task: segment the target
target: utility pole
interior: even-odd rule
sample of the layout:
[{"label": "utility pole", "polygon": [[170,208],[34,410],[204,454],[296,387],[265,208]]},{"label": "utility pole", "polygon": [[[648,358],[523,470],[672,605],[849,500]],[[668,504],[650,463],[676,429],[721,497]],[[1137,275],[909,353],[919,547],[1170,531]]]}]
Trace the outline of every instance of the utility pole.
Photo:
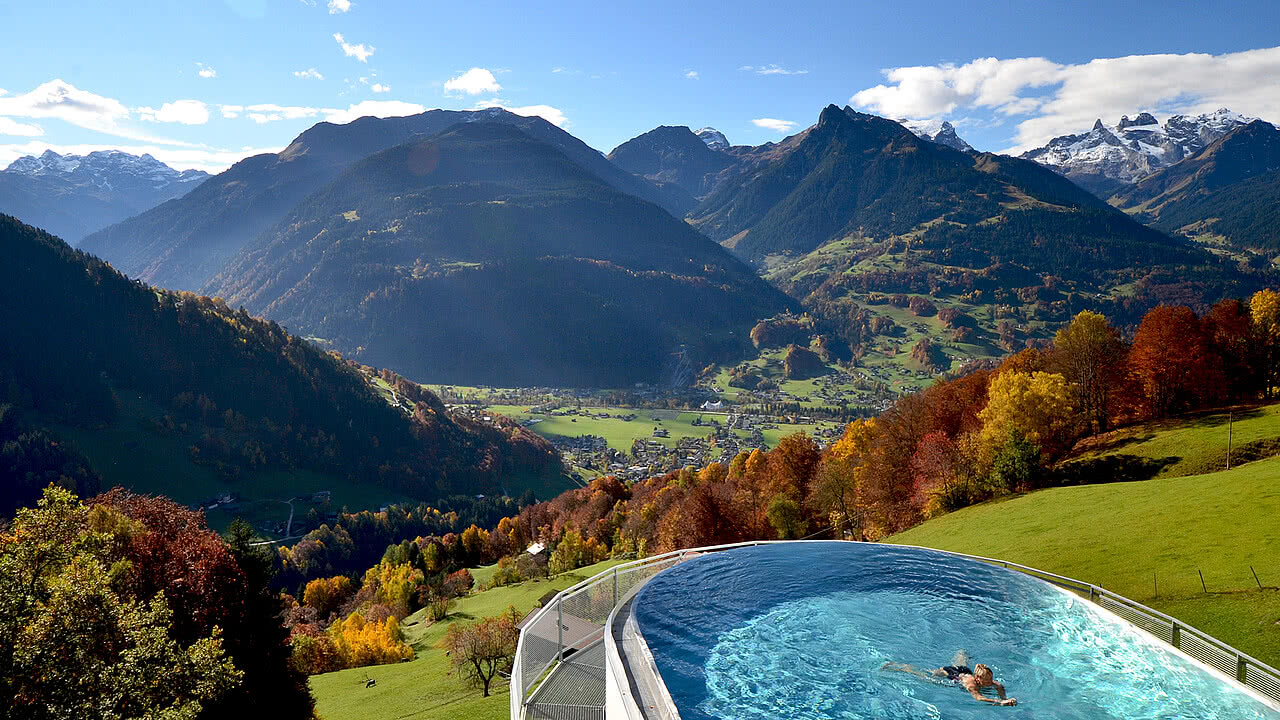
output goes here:
[{"label": "utility pole", "polygon": [[1230,471],[1230,466],[1232,442],[1233,424],[1232,425],[1233,418],[1233,414],[1229,411],[1229,428],[1228,445],[1226,465],[1226,469]]}]

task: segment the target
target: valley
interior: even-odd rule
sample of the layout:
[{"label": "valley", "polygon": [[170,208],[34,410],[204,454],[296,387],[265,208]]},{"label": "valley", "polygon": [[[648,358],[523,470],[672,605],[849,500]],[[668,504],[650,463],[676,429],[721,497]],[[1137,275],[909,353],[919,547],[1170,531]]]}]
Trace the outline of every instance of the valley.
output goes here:
[{"label": "valley", "polygon": [[[666,688],[688,717],[856,717],[850,698],[897,716],[954,715],[885,663],[932,664],[942,638],[975,638],[1028,713],[1085,675],[1148,709],[1182,699],[1182,686],[1122,691],[1134,673],[1097,647],[1136,648],[1133,634],[1103,637],[1071,598],[1072,621],[1055,624],[1033,598],[889,544],[984,555],[1098,583],[1280,666],[1280,494],[1280,133],[1270,77],[1280,70],[1280,48],[1183,53],[1181,30],[1211,31],[1171,11],[1116,5],[1107,12],[1163,31],[1121,43],[1065,12],[1018,53],[1086,34],[1116,58],[983,57],[942,61],[951,32],[1014,50],[981,12],[920,13],[903,35],[900,13],[827,4],[819,21],[770,12],[766,34],[725,9],[575,8],[545,7],[518,21],[472,17],[474,9],[308,1],[194,6],[137,36],[98,9],[76,39],[131,37],[130,63],[66,54],[42,62],[57,79],[28,77],[41,47],[23,43],[0,99],[0,557],[0,705],[24,717],[328,720],[616,718],[602,677],[665,642],[692,669]],[[650,618],[644,568],[558,599],[556,594],[620,564],[696,548],[667,579],[690,571],[668,610]],[[802,555],[703,554],[761,540],[780,553],[821,547],[868,557],[855,586]],[[1280,673],[1224,649],[1225,672],[1280,702]],[[740,632],[759,619],[805,607],[794,637]],[[1091,705],[1078,693],[1082,718],[1155,720]],[[76,85],[138,83],[118,100]],[[593,644],[621,603],[618,643]],[[569,700],[539,698],[550,679],[565,680]],[[890,635],[860,634],[866,606]],[[932,641],[901,632],[948,622]],[[703,649],[690,628],[721,624]],[[722,569],[698,579],[685,562]]]}]

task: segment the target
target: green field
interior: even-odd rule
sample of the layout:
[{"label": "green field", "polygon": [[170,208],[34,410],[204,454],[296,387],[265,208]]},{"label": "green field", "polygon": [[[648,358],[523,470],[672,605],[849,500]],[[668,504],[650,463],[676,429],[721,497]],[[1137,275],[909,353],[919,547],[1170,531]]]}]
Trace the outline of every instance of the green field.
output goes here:
[{"label": "green field", "polygon": [[[940,517],[893,537],[890,542],[931,547],[1013,561],[1097,584],[1174,616],[1273,665],[1280,664],[1280,548],[1280,458],[1272,458],[1218,473],[1134,482],[1048,489],[971,507]],[[1259,590],[1251,566],[1267,589]],[[1201,571],[1208,593],[1201,588]]]},{"label": "green field", "polygon": [[[477,593],[461,599],[447,620],[430,624],[423,621],[423,610],[408,617],[403,624],[406,639],[416,651],[416,659],[405,663],[359,668],[313,676],[310,681],[319,716],[325,720],[388,720],[412,717],[416,720],[503,720],[509,717],[509,693],[506,681],[495,677],[490,697],[483,698],[479,689],[466,684],[450,673],[449,659],[438,645],[452,622],[465,622],[499,614],[510,605],[522,612],[529,612],[543,595],[552,590],[562,590],[615,565],[619,561],[607,561],[545,580],[537,580]],[[472,571],[476,578],[492,576],[493,566]],[[365,688],[367,678],[377,682],[373,688]]]},{"label": "green field", "polygon": [[[711,431],[710,420],[715,419],[724,425],[728,413],[595,407],[583,407],[580,411],[594,415],[608,414],[610,418],[538,414],[528,413],[529,407],[505,405],[490,405],[487,409],[517,420],[538,419],[529,429],[549,439],[577,437],[583,435],[593,435],[603,437],[611,448],[628,453],[636,439],[652,439],[672,449],[681,437],[705,438]],[[837,423],[821,422],[813,425],[783,424],[761,431],[766,443],[774,448],[782,437],[798,432],[811,433],[816,429],[836,427]],[[665,438],[651,436],[654,430],[659,427],[667,430],[670,436]],[[736,435],[745,440],[750,436],[747,431],[735,431]],[[637,417],[629,421],[621,418],[632,413]],[[694,418],[700,418],[704,425],[693,425]]]},{"label": "green field", "polygon": [[[1118,465],[1144,463],[1154,477],[1173,477],[1217,471],[1225,468],[1228,443],[1229,423],[1232,447],[1237,451],[1249,443],[1280,437],[1280,404],[1236,409],[1231,412],[1216,412],[1195,417],[1158,421],[1131,426],[1086,440],[1077,446],[1072,461],[1093,462],[1106,458]],[[1240,456],[1236,454],[1233,464],[1240,463]]]}]

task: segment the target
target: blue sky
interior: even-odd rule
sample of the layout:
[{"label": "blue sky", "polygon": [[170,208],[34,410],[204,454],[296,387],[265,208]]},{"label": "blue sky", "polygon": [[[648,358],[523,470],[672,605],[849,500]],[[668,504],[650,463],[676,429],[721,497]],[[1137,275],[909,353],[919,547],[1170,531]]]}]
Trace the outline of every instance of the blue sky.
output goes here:
[{"label": "blue sky", "polygon": [[549,118],[603,152],[661,123],[717,127],[735,144],[759,144],[805,128],[829,102],[893,117],[949,119],[975,148],[998,151],[1031,147],[1059,133],[1085,131],[1097,116],[1113,124],[1123,112],[1199,112],[1221,107],[1280,121],[1280,2],[1237,2],[1225,13],[1191,2],[988,2],[910,3],[644,2],[445,3],[378,0],[240,0],[91,3],[48,0],[0,3],[0,26],[11,29],[0,51],[0,165],[43,148],[79,152],[103,146],[150,152],[174,166],[219,170],[249,153],[278,149],[319,120],[346,121],[361,114],[395,115],[436,107],[463,109],[497,104]]}]

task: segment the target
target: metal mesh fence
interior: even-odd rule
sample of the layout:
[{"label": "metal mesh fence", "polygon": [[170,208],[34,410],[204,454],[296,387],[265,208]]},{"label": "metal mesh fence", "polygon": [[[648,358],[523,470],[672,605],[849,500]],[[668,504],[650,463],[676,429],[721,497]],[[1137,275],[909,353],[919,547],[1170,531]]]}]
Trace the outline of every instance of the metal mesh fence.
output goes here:
[{"label": "metal mesh fence", "polygon": [[1129,622],[1168,643],[1173,643],[1173,624],[1161,618],[1150,615],[1124,602],[1118,601],[1108,595],[1103,595],[1097,599],[1098,604]]},{"label": "metal mesh fence", "polygon": [[605,716],[604,706],[588,706],[539,703],[530,707],[528,717],[543,720],[604,720]]},{"label": "metal mesh fence", "polygon": [[[691,551],[678,551],[621,565],[560,593],[523,626],[512,675],[512,717],[577,719],[603,717],[604,661],[602,641],[609,615],[632,591],[663,570],[682,561]],[[558,681],[552,682],[553,672]]]}]

